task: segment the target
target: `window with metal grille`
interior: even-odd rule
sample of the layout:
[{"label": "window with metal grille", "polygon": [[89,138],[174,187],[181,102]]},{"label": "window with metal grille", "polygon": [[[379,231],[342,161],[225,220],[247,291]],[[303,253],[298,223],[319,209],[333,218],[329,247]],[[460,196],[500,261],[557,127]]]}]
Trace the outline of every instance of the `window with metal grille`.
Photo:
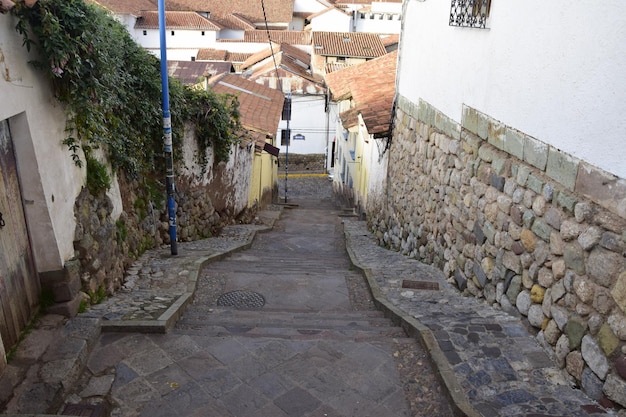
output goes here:
[{"label": "window with metal grille", "polygon": [[449,24],[451,26],[487,29],[486,25],[490,10],[491,0],[451,0],[451,6]]}]

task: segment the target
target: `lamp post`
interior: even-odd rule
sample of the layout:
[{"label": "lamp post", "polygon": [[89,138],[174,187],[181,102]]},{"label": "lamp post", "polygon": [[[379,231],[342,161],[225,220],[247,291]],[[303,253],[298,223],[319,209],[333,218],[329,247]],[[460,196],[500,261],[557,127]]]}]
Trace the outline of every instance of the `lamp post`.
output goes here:
[{"label": "lamp post", "polygon": [[171,122],[171,116],[169,106],[169,92],[167,63],[166,28],[165,9],[164,0],[158,0],[158,12],[160,43],[162,94],[163,122],[163,132],[164,148],[166,168],[166,185],[170,243],[172,255],[178,255],[176,229],[176,210],[174,197],[175,193],[173,159],[173,152]]}]

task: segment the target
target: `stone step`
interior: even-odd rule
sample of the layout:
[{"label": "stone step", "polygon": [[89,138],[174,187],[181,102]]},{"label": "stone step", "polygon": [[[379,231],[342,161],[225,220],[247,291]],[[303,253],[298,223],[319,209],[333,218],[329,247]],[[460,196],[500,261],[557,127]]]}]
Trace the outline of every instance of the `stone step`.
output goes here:
[{"label": "stone step", "polygon": [[341,311],[327,312],[287,311],[234,310],[217,308],[210,311],[188,311],[177,324],[175,331],[185,334],[193,334],[207,336],[241,335],[251,337],[275,337],[293,339],[315,339],[319,338],[330,339],[372,340],[392,337],[397,338],[406,338],[403,330],[396,326],[379,312],[345,312]]}]

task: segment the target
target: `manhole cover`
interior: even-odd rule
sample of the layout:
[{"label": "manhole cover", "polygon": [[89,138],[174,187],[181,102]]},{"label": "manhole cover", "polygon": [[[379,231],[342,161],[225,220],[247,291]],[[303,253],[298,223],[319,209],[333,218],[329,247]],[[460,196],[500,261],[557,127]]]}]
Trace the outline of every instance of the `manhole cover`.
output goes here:
[{"label": "manhole cover", "polygon": [[217,301],[217,306],[232,307],[239,309],[259,309],[263,307],[265,303],[264,297],[260,294],[252,291],[238,290],[222,294]]}]

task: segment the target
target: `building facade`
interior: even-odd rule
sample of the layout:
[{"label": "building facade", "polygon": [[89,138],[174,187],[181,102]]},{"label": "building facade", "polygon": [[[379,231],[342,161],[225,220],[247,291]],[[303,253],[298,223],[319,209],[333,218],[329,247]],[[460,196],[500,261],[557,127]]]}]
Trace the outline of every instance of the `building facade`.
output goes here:
[{"label": "building facade", "polygon": [[560,1],[520,1],[478,2],[475,8],[464,2],[405,1],[400,45],[395,129],[389,153],[388,188],[383,211],[369,213],[372,227],[378,231],[382,243],[429,264],[437,265],[460,290],[525,317],[538,333],[538,337],[584,390],[597,400],[604,396],[626,407],[626,383],[618,365],[626,353],[626,167],[621,150],[625,145],[626,83],[619,82],[626,64],[624,13],[626,6],[617,0],[593,5]]}]

